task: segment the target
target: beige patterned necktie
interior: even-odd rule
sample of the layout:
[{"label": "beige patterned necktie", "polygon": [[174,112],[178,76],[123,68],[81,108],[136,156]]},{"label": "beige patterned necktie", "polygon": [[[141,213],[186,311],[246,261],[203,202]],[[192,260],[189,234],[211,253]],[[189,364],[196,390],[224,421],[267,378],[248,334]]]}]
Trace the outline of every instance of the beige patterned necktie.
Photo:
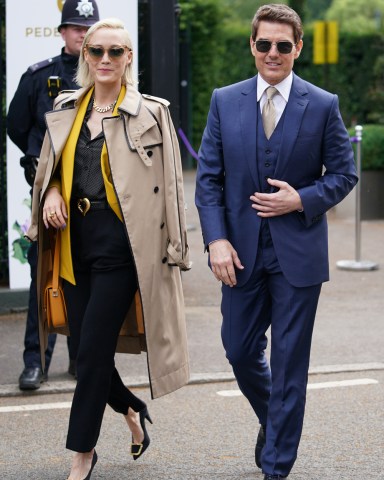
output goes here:
[{"label": "beige patterned necktie", "polygon": [[272,100],[274,96],[279,91],[274,87],[269,87],[266,89],[267,99],[263,107],[262,114],[263,123],[264,129],[267,139],[270,138],[275,128],[276,116],[276,112],[274,104]]}]

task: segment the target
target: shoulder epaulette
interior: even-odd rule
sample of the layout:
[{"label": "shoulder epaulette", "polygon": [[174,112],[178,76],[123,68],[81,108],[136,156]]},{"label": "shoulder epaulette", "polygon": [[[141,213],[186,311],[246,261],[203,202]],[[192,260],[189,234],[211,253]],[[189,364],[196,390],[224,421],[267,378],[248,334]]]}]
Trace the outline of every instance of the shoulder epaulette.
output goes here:
[{"label": "shoulder epaulette", "polygon": [[61,90],[59,91],[59,95],[67,94],[71,94],[77,91],[73,89],[68,89],[70,90]]},{"label": "shoulder epaulette", "polygon": [[158,97],[146,94],[142,94],[142,96],[146,99],[154,101],[162,104],[167,107],[171,104],[170,103],[168,100]]},{"label": "shoulder epaulette", "polygon": [[56,63],[60,57],[61,56],[56,56],[58,57],[52,57],[34,64],[29,67],[28,70],[30,73],[34,73],[51,65],[54,63]]},{"label": "shoulder epaulette", "polygon": [[54,108],[57,109],[59,105],[60,107],[61,108],[67,108],[69,105],[68,101],[67,103],[68,98],[77,90],[64,90],[60,91],[58,96],[55,100],[54,104]]}]

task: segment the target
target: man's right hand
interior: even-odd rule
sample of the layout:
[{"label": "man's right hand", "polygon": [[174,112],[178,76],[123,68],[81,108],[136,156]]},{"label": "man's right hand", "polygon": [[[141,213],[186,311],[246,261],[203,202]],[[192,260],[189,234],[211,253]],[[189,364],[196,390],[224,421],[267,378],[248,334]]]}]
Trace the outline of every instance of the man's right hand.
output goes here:
[{"label": "man's right hand", "polygon": [[213,242],[209,245],[209,251],[211,267],[213,273],[218,281],[222,281],[226,285],[232,287],[236,285],[237,281],[236,278],[235,267],[241,270],[245,267],[242,265],[237,253],[228,240],[221,239]]}]

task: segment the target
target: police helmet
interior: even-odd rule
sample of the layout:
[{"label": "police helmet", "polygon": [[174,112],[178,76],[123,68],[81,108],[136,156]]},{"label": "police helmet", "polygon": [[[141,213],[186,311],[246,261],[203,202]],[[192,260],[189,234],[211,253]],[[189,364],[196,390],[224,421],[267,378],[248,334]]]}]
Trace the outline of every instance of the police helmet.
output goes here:
[{"label": "police helmet", "polygon": [[59,32],[63,26],[70,25],[75,25],[87,27],[91,26],[99,20],[99,14],[98,7],[95,0],[66,0],[63,6],[62,13],[61,22],[58,28]]}]

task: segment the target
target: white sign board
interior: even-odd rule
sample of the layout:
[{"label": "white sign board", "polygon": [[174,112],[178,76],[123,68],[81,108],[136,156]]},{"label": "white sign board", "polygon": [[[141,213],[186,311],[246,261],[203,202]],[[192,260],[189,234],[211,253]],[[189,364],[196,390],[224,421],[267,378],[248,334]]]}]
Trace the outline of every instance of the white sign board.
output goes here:
[{"label": "white sign board", "polygon": [[[6,0],[6,26],[7,90],[7,109],[17,88],[21,75],[33,64],[59,54],[64,44],[57,28],[60,23],[62,6],[65,0],[23,0],[19,1]],[[30,269],[26,257],[26,247],[23,241],[23,234],[29,225],[30,217],[30,189],[24,177],[24,171],[19,162],[22,153],[7,137],[7,170],[8,240],[10,289],[29,288],[30,280]],[[97,0],[100,18],[116,17],[122,20],[132,39],[135,63],[134,70],[137,76],[138,40],[138,15],[137,0]]]}]

